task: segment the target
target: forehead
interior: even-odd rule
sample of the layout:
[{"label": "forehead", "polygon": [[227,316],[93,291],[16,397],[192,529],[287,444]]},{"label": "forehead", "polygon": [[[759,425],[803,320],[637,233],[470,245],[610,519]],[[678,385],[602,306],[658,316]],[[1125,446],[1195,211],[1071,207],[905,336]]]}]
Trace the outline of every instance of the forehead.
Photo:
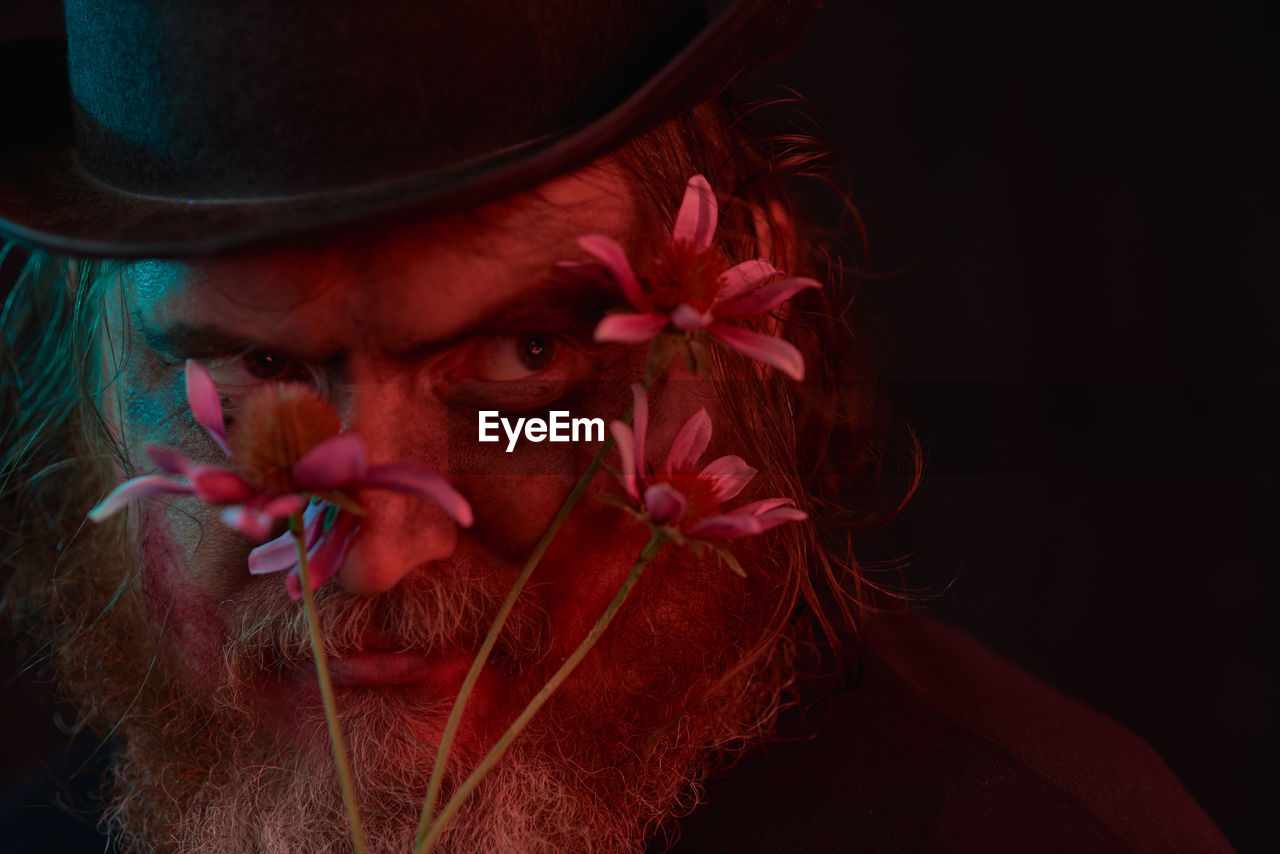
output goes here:
[{"label": "forehead", "polygon": [[327,349],[347,343],[332,339],[362,330],[392,348],[434,338],[445,339],[494,309],[566,285],[555,273],[555,261],[582,258],[576,237],[590,233],[610,234],[632,251],[660,230],[637,205],[636,196],[619,168],[604,161],[555,179],[518,196],[449,217],[345,235],[320,244],[282,248],[203,259],[139,261],[126,267],[124,280],[137,321],[158,329],[191,321],[214,322],[252,339],[268,339],[283,332],[292,335],[299,349]]}]

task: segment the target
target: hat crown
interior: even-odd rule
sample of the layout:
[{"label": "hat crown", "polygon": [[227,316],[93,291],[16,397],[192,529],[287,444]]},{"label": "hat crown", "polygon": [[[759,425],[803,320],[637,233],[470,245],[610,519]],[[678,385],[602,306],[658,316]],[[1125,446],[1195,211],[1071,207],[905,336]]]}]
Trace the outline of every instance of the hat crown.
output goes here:
[{"label": "hat crown", "polygon": [[704,5],[686,0],[570,0],[563,2],[381,0],[375,4],[325,0],[66,0],[69,71],[78,160],[83,170],[108,186],[138,194],[194,200],[278,198],[339,190],[441,171],[564,132],[591,120],[629,94],[675,54],[707,22]]}]

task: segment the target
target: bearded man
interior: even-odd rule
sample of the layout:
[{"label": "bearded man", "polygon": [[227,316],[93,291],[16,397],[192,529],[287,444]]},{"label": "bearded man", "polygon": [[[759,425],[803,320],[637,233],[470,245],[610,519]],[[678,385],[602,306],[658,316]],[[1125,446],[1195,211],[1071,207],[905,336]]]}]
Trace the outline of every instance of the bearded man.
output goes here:
[{"label": "bearded man", "polygon": [[[850,287],[825,266],[787,191],[788,166],[721,92],[735,75],[778,50],[807,18],[806,5],[742,0],[713,15],[687,2],[536,4],[394,4],[369,12],[343,3],[137,3],[67,0],[70,128],[45,115],[59,64],[29,53],[31,111],[4,153],[0,224],[30,255],[6,308],[3,448],[6,609],[22,637],[47,648],[86,725],[112,744],[100,826],[121,848],[143,851],[348,851],[353,843],[303,610],[279,575],[250,573],[254,543],[203,492],[152,498],[95,527],[86,515],[127,476],[179,473],[151,448],[178,451],[192,479],[273,433],[253,416],[257,392],[287,384],[327,402],[373,464],[409,464],[444,476],[461,504],[354,484],[362,514],[314,599],[368,851],[410,852],[450,711],[489,628],[531,553],[539,558],[468,698],[442,783],[447,799],[577,648],[627,577],[650,532],[603,495],[627,495],[627,478],[659,477],[663,451],[696,432],[706,459],[745,458],[759,471],[737,500],[773,499],[799,508],[781,525],[734,542],[731,555],[667,546],[655,557],[599,642],[531,720],[444,830],[438,851],[833,850],[1230,850],[1147,747],[933,622],[872,619],[870,589],[848,548],[848,532],[874,518],[870,402],[859,395],[860,361],[839,315]],[[609,456],[548,544],[543,541],[602,442],[482,441],[484,413],[532,417],[559,411],[598,420],[638,419],[627,437],[638,460]],[[714,295],[740,263],[771,265],[753,287],[796,281],[790,302],[716,318]],[[671,478],[682,490],[679,514],[658,511],[649,495],[633,511],[658,527],[712,518],[726,496]],[[192,374],[208,377],[230,426],[199,411]],[[702,786],[751,744],[781,739],[707,791]],[[28,822],[18,838],[68,851],[72,838]],[[654,371],[653,338],[687,353]],[[600,331],[619,306],[633,319]],[[647,458],[638,418],[649,404]]]}]

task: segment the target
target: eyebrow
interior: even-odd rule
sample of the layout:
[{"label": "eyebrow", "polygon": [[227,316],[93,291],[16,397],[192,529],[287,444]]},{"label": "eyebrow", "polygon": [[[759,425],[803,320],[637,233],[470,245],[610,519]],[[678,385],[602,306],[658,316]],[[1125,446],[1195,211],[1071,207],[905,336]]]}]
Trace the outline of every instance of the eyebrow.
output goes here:
[{"label": "eyebrow", "polygon": [[181,320],[158,328],[151,325],[136,310],[132,315],[133,323],[144,341],[151,349],[173,357],[188,358],[217,355],[239,351],[247,351],[261,346],[261,342],[237,334],[213,324],[192,324]]},{"label": "eyebrow", "polygon": [[[611,285],[584,279],[568,283],[550,281],[513,295],[496,304],[455,332],[388,350],[396,358],[421,358],[450,348],[467,339],[483,334],[497,334],[536,331],[584,333],[594,328],[607,310],[622,301],[622,295]],[[206,357],[259,349],[290,350],[277,341],[258,340],[211,323],[192,323],[180,320],[157,327],[152,325],[136,310],[131,314],[134,325],[147,345],[158,352],[177,358]]]},{"label": "eyebrow", "polygon": [[428,341],[419,342],[403,350],[402,355],[423,355],[448,348],[479,333],[509,333],[539,331],[582,331],[595,326],[602,318],[606,310],[622,301],[622,295],[610,285],[581,279],[572,283],[547,282],[503,300],[455,333]]}]

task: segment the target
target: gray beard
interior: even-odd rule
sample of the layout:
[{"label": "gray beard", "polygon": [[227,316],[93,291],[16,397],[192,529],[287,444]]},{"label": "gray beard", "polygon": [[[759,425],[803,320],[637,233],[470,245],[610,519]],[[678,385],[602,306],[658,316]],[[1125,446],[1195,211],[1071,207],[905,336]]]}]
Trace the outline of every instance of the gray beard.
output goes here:
[{"label": "gray beard", "polygon": [[[350,832],[323,720],[316,716],[284,747],[240,710],[224,708],[214,713],[172,707],[130,720],[116,767],[109,819],[114,835],[136,850],[193,854],[308,851],[323,854],[351,851]],[[641,852],[648,840],[698,804],[701,781],[717,761],[759,736],[775,705],[772,696],[762,707],[754,691],[752,701],[686,716],[641,752],[641,745],[582,745],[574,727],[533,723],[471,796],[449,826],[437,850],[443,852]],[[402,706],[393,712],[381,698],[370,698],[348,707],[342,716],[370,854],[404,854],[411,851],[437,741],[407,727]],[[442,798],[447,799],[477,757],[459,757],[447,775]]]},{"label": "gray beard", "polygon": [[[55,642],[60,671],[89,721],[102,730],[113,729],[118,748],[105,815],[111,832],[125,850],[203,854],[207,852],[350,852],[351,838],[321,707],[301,709],[295,730],[283,734],[264,712],[250,676],[279,659],[302,655],[304,639],[296,620],[252,620],[291,607],[275,578],[243,597],[244,619],[228,623],[232,636],[216,687],[185,685],[180,654],[157,634],[134,573],[121,591],[110,579],[122,576],[90,562],[94,555],[121,553],[102,538],[98,548],[81,551],[86,566],[60,577],[79,580],[62,588],[58,611],[67,616]],[[710,637],[670,635],[689,626],[653,629],[651,612],[622,612],[592,655],[550,700],[450,823],[438,852],[636,852],[698,804],[706,774],[766,735],[792,674],[793,637],[781,631],[745,664]],[[370,854],[408,854],[412,844],[449,701],[427,703],[360,689],[338,698]],[[456,602],[448,618],[433,613],[450,594],[409,580],[397,594],[404,626],[487,624],[488,614],[467,615],[468,607]],[[511,656],[523,648],[529,659],[512,658],[525,686],[535,688],[548,676],[536,666],[545,649],[544,627],[532,612],[514,615]],[[379,614],[366,598],[335,595],[328,587],[318,601],[324,623],[338,639]],[[446,799],[480,759],[456,746],[441,798]],[[473,605],[494,598],[459,575],[449,589],[468,588]],[[700,630],[726,632],[712,619]],[[268,627],[265,634],[246,630],[250,623]],[[428,632],[415,641],[429,645],[435,636]],[[634,642],[657,630],[650,645]]]},{"label": "gray beard", "polygon": [[[700,802],[701,783],[712,769],[766,734],[790,675],[790,638],[783,634],[755,662],[727,676],[702,664],[680,673],[668,662],[627,661],[622,641],[636,629],[620,616],[599,648],[595,670],[589,658],[538,714],[450,823],[438,852],[637,852]],[[195,689],[166,674],[179,672],[162,643],[144,693],[137,695],[138,680],[111,679],[109,662],[101,675],[134,694],[118,730],[122,747],[115,766],[108,819],[114,835],[136,851],[199,854],[218,852],[350,852],[351,837],[325,721],[319,704],[299,711],[297,729],[283,734],[266,716],[247,672],[267,664],[253,641],[229,645],[219,686]],[[418,700],[362,688],[338,697],[369,852],[410,853],[449,701]],[[442,794],[442,804],[481,758],[456,745]],[[546,676],[529,660],[521,682],[536,688]],[[675,705],[655,700],[685,685]],[[536,645],[538,630],[531,619],[524,634]],[[293,642],[277,637],[269,646],[287,649]],[[647,614],[635,612],[632,620],[648,622]]]}]

